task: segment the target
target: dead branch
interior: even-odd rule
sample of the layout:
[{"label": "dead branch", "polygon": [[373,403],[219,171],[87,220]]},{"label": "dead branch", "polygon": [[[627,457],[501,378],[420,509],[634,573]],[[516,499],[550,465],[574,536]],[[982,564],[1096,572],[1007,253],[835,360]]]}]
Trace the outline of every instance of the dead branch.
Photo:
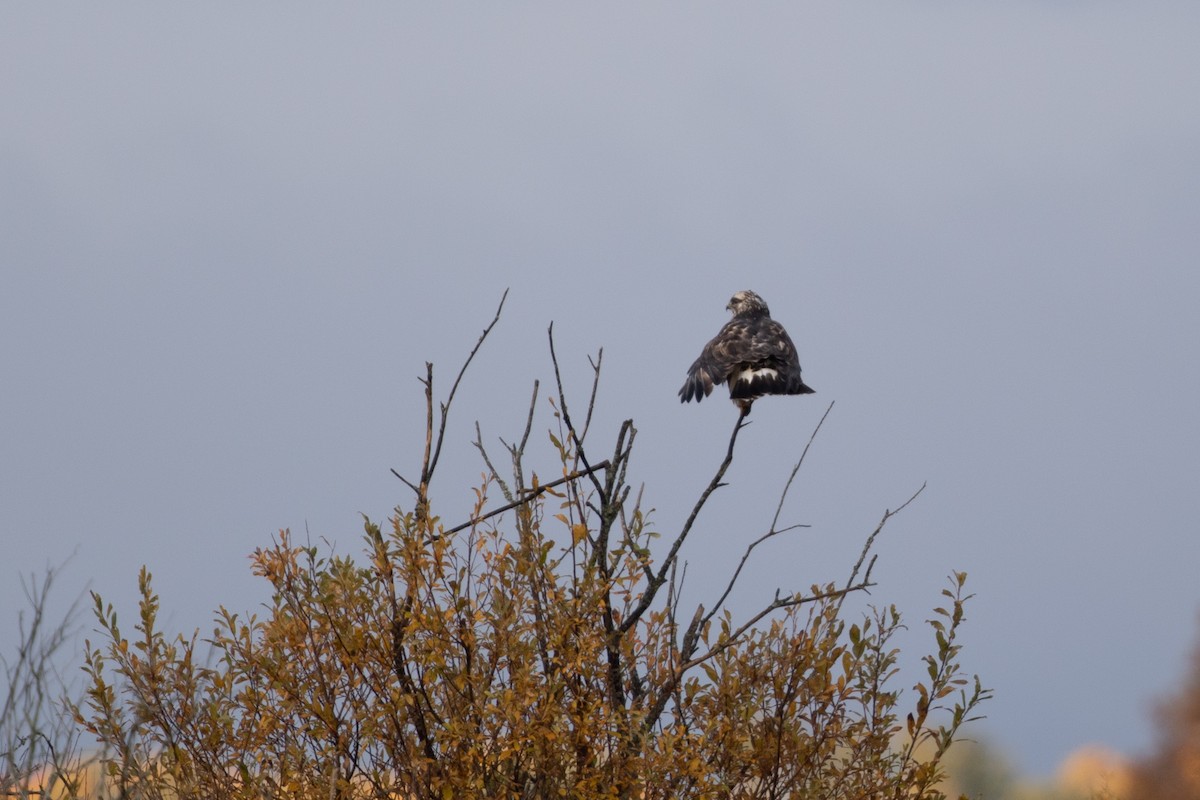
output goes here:
[{"label": "dead branch", "polygon": [[589,356],[588,360],[593,370],[593,382],[588,404],[588,408],[584,423],[584,427],[579,437],[581,441],[586,438],[592,420],[599,383],[603,358],[603,348],[599,348],[596,361],[593,362]]},{"label": "dead branch", "polygon": [[484,329],[460,369],[445,402],[439,403],[440,415],[436,439],[434,437],[433,384],[433,362],[426,362],[426,376],[419,380],[425,388],[426,402],[426,438],[422,460],[421,477],[417,485],[406,479],[394,469],[390,469],[392,473],[416,493],[418,510],[426,509],[428,505],[428,487],[438,463],[444,440],[449,410],[461,381],[467,369],[485,340],[499,320],[509,290],[505,289],[493,319]]},{"label": "dead branch", "polygon": [[477,524],[489,518],[527,503],[538,497],[548,489],[577,479],[592,472],[610,467],[610,462],[606,460],[584,470],[579,470],[557,480],[538,485],[526,491],[526,496],[490,511],[448,530],[443,531],[440,535],[447,535],[455,533]]},{"label": "dead branch", "polygon": [[420,491],[418,487],[398,473],[394,468],[390,468],[391,473],[400,480],[417,494],[419,495]]},{"label": "dead branch", "polygon": [[[553,322],[548,329],[549,348],[559,397],[560,409],[564,422],[571,436],[575,449],[575,455],[586,467],[590,467],[584,451],[582,438],[577,432],[571,421],[565,397],[559,366],[556,355],[553,336]],[[602,504],[607,504],[608,498],[602,485],[589,470],[594,488],[600,496]],[[589,406],[588,418],[590,424],[591,411]],[[596,380],[598,380],[598,364],[596,367]],[[593,389],[592,397],[594,401],[595,389]]]},{"label": "dead branch", "polygon": [[784,503],[792,485],[816,437],[833,407],[835,403],[831,401],[829,405],[815,427],[798,460],[790,474],[781,493],[778,505],[771,523],[770,530],[775,532]]},{"label": "dead branch", "polygon": [[438,462],[444,439],[446,424],[450,407],[464,374],[485,340],[499,320],[509,290],[505,289],[492,321],[485,327],[475,345],[464,362],[454,382],[445,402],[440,405],[441,414],[436,446],[432,457],[423,473],[423,483],[427,483],[432,476]]},{"label": "dead branch", "polygon": [[622,622],[620,629],[622,635],[633,627],[653,602],[658,591],[666,581],[670,570],[678,557],[678,553],[694,524],[701,510],[713,492],[723,484],[722,480],[733,459],[734,450],[739,432],[747,423],[748,408],[743,408],[734,426],[724,460],[698,500],[658,571],[650,582],[638,603],[630,613]]},{"label": "dead branch", "polygon": [[531,431],[539,389],[539,381],[535,380],[524,432],[518,445],[509,444],[502,436],[497,438],[508,452],[512,465],[516,488],[515,493],[500,474],[491,460],[483,443],[479,421],[475,421],[476,438],[473,444],[479,450],[492,477],[498,483],[506,500],[511,502],[515,501],[515,494],[520,494],[524,492],[523,461],[525,448]]},{"label": "dead branch", "polygon": [[720,610],[734,587],[745,565],[755,548],[765,541],[775,536],[780,535],[783,531],[772,529],[754,541],[746,548],[725,589],[711,610],[703,619],[703,623],[707,624]]},{"label": "dead branch", "polygon": [[[890,519],[901,512],[923,492],[927,484],[923,483],[921,487],[898,507],[894,510],[886,510],[878,525],[868,537],[861,553],[851,572],[850,576],[846,584],[848,589],[857,577],[868,554],[871,549],[876,538]],[[866,574],[869,575],[875,560],[873,556],[871,561],[868,565]]]},{"label": "dead branch", "polygon": [[540,384],[539,380],[535,379],[525,427],[519,445],[510,448],[511,457],[513,462],[514,473],[517,479],[517,493],[524,491],[523,459],[525,450],[531,431]]},{"label": "dead branch", "polygon": [[480,453],[488,469],[491,478],[496,481],[500,488],[502,493],[507,500],[512,501],[513,495],[507,484],[497,470],[492,462],[482,441],[482,436],[478,419],[475,424],[476,438],[473,444]]},{"label": "dead branch", "polygon": [[806,525],[795,525],[780,529],[777,526],[785,500],[812,444],[835,403],[831,402],[815,427],[798,460],[794,466],[783,489],[768,532],[754,541],[748,546],[724,591],[710,612],[703,618],[706,625],[719,611],[734,587],[745,565],[754,549],[764,541],[791,530],[810,527]]}]

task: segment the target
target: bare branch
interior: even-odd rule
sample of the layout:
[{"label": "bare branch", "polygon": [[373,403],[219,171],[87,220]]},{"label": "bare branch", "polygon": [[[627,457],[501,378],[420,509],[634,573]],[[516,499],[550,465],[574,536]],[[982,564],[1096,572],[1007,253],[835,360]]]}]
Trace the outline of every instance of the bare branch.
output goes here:
[{"label": "bare branch", "polygon": [[[890,518],[898,514],[911,503],[923,492],[927,484],[923,483],[919,489],[898,507],[894,510],[887,510],[874,530],[867,539],[860,555],[852,570],[849,578],[846,584],[847,588],[855,581],[868,554],[873,545],[875,539],[882,530]],[[870,569],[874,562],[873,558],[871,563],[868,567],[867,573],[869,577]]]},{"label": "bare branch", "polygon": [[518,453],[523,454],[531,432],[532,426],[540,383],[539,381],[535,379],[525,428],[519,446]]},{"label": "bare branch", "polygon": [[593,415],[596,397],[597,395],[603,357],[603,347],[598,352],[596,361],[593,362],[589,355],[588,361],[593,370],[593,381],[583,430],[579,437],[581,441],[586,438]]},{"label": "bare branch", "polygon": [[[554,345],[553,332],[553,322],[548,329],[548,335],[550,351],[559,398],[560,408],[564,422],[575,446],[576,455],[585,467],[590,467],[583,448],[582,439],[577,433],[571,421],[567,405]],[[604,488],[589,468],[588,472],[594,487],[599,494],[603,503],[608,503]]]},{"label": "bare branch", "polygon": [[509,446],[516,484],[516,494],[524,492],[524,478],[523,457],[531,431],[533,422],[540,382],[535,379],[525,428],[518,446]]},{"label": "bare branch", "polygon": [[770,530],[775,531],[785,501],[794,480],[799,471],[812,444],[833,407],[835,402],[831,402],[816,425],[797,462],[794,466],[780,496],[779,502],[771,524]]},{"label": "bare branch", "polygon": [[592,467],[574,472],[562,478],[544,484],[540,484],[532,489],[528,490],[526,496],[495,509],[450,529],[443,531],[439,536],[452,534],[477,524],[489,518],[527,503],[539,496],[548,489],[577,479],[598,470],[607,469],[610,465],[609,461],[605,460]]},{"label": "bare branch", "polygon": [[420,492],[417,486],[405,478],[401,475],[392,467],[390,470],[394,476],[401,480],[401,481],[415,492],[419,497]]},{"label": "bare branch", "polygon": [[[444,440],[445,429],[449,410],[459,385],[468,367],[491,331],[498,322],[509,290],[505,289],[493,319],[483,330],[479,338],[461,368],[444,403],[440,405],[441,416],[435,448],[431,459],[427,459],[423,475],[422,485],[427,485],[437,465]],[[429,365],[428,391],[432,390],[432,365]]]},{"label": "bare branch", "polygon": [[[426,432],[420,483],[418,488],[417,511],[418,518],[424,520],[428,515],[428,487],[433,471],[431,467],[431,451],[433,440],[433,366],[432,362],[426,362],[426,377],[422,382],[425,388],[426,408]],[[445,415],[443,411],[443,425],[445,420]]]},{"label": "bare branch", "polygon": [[710,612],[704,619],[705,624],[722,608],[725,601],[731,592],[752,552],[761,543],[784,532],[772,529],[754,541],[747,547],[725,589]]},{"label": "bare branch", "polygon": [[806,525],[794,525],[779,529],[778,523],[784,503],[794,480],[799,471],[812,444],[833,407],[835,403],[831,402],[815,427],[798,460],[791,472],[782,492],[768,532],[753,542],[747,547],[724,592],[720,597],[710,613],[705,618],[705,624],[722,608],[725,601],[739,578],[740,574],[753,550],[760,544],[768,539],[794,529],[810,527]]},{"label": "bare branch", "polygon": [[488,469],[491,476],[497,483],[506,499],[512,502],[513,496],[508,486],[493,464],[483,444],[480,426],[477,420],[475,424],[476,434],[476,438],[473,444],[479,451]]},{"label": "bare branch", "polygon": [[712,493],[723,484],[721,480],[732,462],[736,440],[741,429],[747,424],[748,408],[742,408],[731,435],[725,457],[716,473],[698,500],[654,578],[647,587],[638,604],[622,622],[620,629],[621,633],[625,633],[635,625],[652,603],[658,591],[664,583],[683,543],[693,526],[701,510]]}]

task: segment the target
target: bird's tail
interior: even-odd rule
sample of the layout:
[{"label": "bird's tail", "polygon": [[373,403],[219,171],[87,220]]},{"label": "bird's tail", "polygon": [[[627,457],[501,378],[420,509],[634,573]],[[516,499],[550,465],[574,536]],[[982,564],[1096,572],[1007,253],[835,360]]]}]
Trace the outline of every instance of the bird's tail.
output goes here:
[{"label": "bird's tail", "polygon": [[732,400],[753,399],[768,395],[789,395],[814,393],[813,389],[805,384],[798,375],[785,375],[772,368],[758,368],[744,371],[730,382]]}]

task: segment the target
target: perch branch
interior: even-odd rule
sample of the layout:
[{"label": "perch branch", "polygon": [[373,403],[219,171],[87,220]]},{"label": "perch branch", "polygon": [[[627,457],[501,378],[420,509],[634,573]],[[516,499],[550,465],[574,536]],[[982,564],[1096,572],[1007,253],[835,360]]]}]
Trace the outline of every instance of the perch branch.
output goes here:
[{"label": "perch branch", "polygon": [[706,625],[720,609],[731,592],[752,552],[757,546],[768,539],[797,528],[807,528],[807,525],[794,525],[779,529],[778,523],[785,500],[812,444],[833,407],[832,401],[815,427],[788,479],[783,489],[768,532],[750,544],[744,553],[725,590],[704,620]]},{"label": "perch branch", "polygon": [[669,571],[678,557],[678,553],[703,507],[712,493],[723,484],[722,479],[732,462],[736,441],[740,430],[747,424],[748,408],[742,408],[731,435],[724,460],[698,500],[658,571],[647,587],[637,605],[621,623],[620,630],[622,634],[631,629],[654,601],[657,592],[666,581]]}]

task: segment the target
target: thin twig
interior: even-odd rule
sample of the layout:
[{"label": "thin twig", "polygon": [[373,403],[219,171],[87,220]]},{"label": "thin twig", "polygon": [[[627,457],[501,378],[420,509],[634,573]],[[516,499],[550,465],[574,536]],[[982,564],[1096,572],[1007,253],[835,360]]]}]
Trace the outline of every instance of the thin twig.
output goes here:
[{"label": "thin twig", "polygon": [[[548,329],[549,346],[563,420],[570,434],[575,446],[575,454],[585,467],[589,467],[588,461],[585,454],[582,441],[571,422],[567,406],[553,339],[553,322]],[[603,503],[608,501],[604,488],[589,468],[588,472],[593,484]]]},{"label": "thin twig", "polygon": [[[431,455],[433,440],[433,362],[426,362],[426,377],[421,382],[425,387],[424,391],[426,400],[426,434],[422,462],[421,478],[418,490],[417,510],[420,518],[424,518],[427,514],[428,496],[428,488],[433,472],[431,465]],[[446,415],[443,410],[442,422],[444,427]]]},{"label": "thin twig", "polygon": [[782,508],[795,478],[804,462],[806,456],[834,404],[831,402],[815,427],[798,460],[794,466],[782,492],[768,532],[753,542],[747,547],[724,592],[704,620],[706,624],[722,608],[725,601],[731,592],[752,552],[757,546],[768,539],[792,530],[811,527],[803,524],[792,525],[781,529],[777,527]]},{"label": "thin twig", "polygon": [[394,476],[401,480],[401,481],[419,495],[419,491],[418,487],[398,473],[393,467],[390,470]]},{"label": "thin twig", "polygon": [[652,603],[659,589],[667,579],[668,573],[678,556],[679,551],[693,526],[701,510],[713,492],[723,484],[722,479],[732,462],[736,441],[740,430],[747,424],[748,408],[742,408],[731,435],[724,460],[698,500],[654,578],[647,586],[638,604],[622,622],[620,628],[622,635],[634,626]]},{"label": "thin twig", "polygon": [[[437,465],[442,447],[449,408],[454,398],[459,385],[467,369],[486,338],[499,320],[509,290],[505,289],[493,319],[483,330],[479,338],[461,368],[444,403],[440,405],[441,417],[435,450],[424,471],[422,484],[427,485]],[[432,376],[430,367],[430,381]]]},{"label": "thin twig", "polygon": [[[650,565],[647,552],[632,539],[633,525],[627,520],[623,503],[620,510],[623,532],[623,537],[625,544],[639,554],[638,562],[647,581],[653,581],[654,573]],[[640,515],[644,490],[644,483],[639,489],[639,493],[634,503],[632,514],[635,518]],[[642,516],[642,531],[645,527],[645,517]],[[674,579],[674,570],[672,569],[671,581]]]},{"label": "thin twig", "polygon": [[841,598],[853,592],[864,590],[872,585],[865,579],[861,583],[839,589],[808,595],[795,594],[775,600],[749,619],[727,638],[712,647],[702,655],[693,658],[683,664],[679,669],[684,672],[708,660],[737,643],[743,635],[759,621],[774,611],[827,599]]},{"label": "thin twig", "polygon": [[513,496],[507,484],[499,474],[492,462],[482,442],[482,438],[480,426],[477,420],[475,424],[476,434],[476,439],[473,444],[479,451],[492,477],[497,483],[506,499],[513,501]]},{"label": "thin twig", "polygon": [[830,403],[815,427],[798,460],[794,466],[782,492],[769,530],[775,530],[783,506],[792,484],[802,465],[809,450],[826,419],[834,406],[834,401]]},{"label": "thin twig", "polygon": [[[848,587],[854,582],[857,577],[865,559],[873,545],[875,539],[882,530],[890,518],[898,514],[911,503],[923,492],[927,484],[923,483],[921,487],[903,503],[894,510],[886,510],[877,526],[867,539],[860,555],[852,570],[846,585]],[[870,564],[867,571],[868,577],[870,572]]]},{"label": "thin twig", "polygon": [[532,426],[540,383],[536,378],[533,385],[532,395],[526,423],[520,443],[519,448],[519,453],[523,454],[531,432]]},{"label": "thin twig", "polygon": [[516,494],[521,494],[524,490],[524,472],[523,461],[525,451],[532,427],[539,389],[540,382],[535,379],[525,427],[519,445],[509,447],[516,484]]},{"label": "thin twig", "polygon": [[595,471],[606,469],[610,466],[610,462],[606,460],[586,469],[574,472],[564,477],[535,487],[526,491],[526,496],[470,520],[455,527],[442,532],[442,536],[452,534],[477,524],[491,517],[512,509],[529,502],[550,488],[577,479]]},{"label": "thin twig", "polygon": [[589,364],[592,366],[594,375],[593,382],[583,429],[579,437],[581,441],[585,439],[587,435],[593,415],[595,402],[598,390],[600,376],[603,357],[603,348],[599,348],[596,361],[593,362],[590,356],[588,358]]},{"label": "thin twig", "polygon": [[704,618],[705,625],[722,608],[725,601],[731,592],[752,552],[757,546],[766,540],[784,532],[773,529],[754,541],[748,546],[740,560],[724,591],[711,610]]},{"label": "thin twig", "polygon": [[[676,666],[665,684],[661,688],[655,702],[643,723],[647,730],[656,723],[686,672],[708,661],[727,649],[739,643],[742,637],[760,621],[774,611],[824,600],[835,599],[840,600],[852,592],[865,590],[871,586],[868,573],[861,583],[806,596],[798,593],[780,599],[777,590],[775,599],[745,622],[736,630],[699,656],[693,656],[700,632],[712,614],[705,616],[703,604],[698,607],[681,646],[680,655],[682,662]],[[764,539],[773,534],[769,532]]]}]

